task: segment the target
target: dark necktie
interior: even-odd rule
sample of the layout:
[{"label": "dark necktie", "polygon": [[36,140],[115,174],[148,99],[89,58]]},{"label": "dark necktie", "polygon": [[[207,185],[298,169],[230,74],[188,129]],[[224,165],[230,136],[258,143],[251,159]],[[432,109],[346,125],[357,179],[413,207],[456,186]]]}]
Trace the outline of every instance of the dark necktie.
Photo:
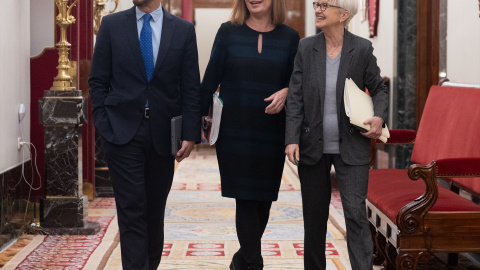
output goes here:
[{"label": "dark necktie", "polygon": [[152,43],[152,29],[150,25],[150,19],[153,17],[149,14],[144,14],[143,19],[143,25],[140,36],[140,43],[142,55],[144,61],[145,69],[148,81],[152,80],[151,79],[154,68],[153,50]]}]

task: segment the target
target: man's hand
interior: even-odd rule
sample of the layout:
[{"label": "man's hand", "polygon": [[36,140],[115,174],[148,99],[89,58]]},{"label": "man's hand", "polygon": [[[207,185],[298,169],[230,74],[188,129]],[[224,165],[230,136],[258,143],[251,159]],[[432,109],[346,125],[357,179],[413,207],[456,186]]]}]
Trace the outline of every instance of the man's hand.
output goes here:
[{"label": "man's hand", "polygon": [[182,147],[177,153],[175,157],[176,161],[180,163],[182,160],[188,157],[193,149],[195,142],[193,141],[185,141],[185,139],[182,143]]},{"label": "man's hand", "polygon": [[263,100],[266,102],[271,102],[271,104],[266,107],[265,113],[268,114],[278,114],[283,108],[285,104],[286,98],[287,98],[288,88],[284,88],[276,92],[269,97]]},{"label": "man's hand", "polygon": [[379,117],[375,116],[373,117],[368,119],[363,122],[363,124],[368,125],[371,127],[369,131],[364,133],[362,132],[360,133],[364,136],[371,139],[378,139],[382,133],[382,131],[383,119]]},{"label": "man's hand", "polygon": [[297,165],[298,165],[299,157],[299,145],[297,144],[290,144],[286,146],[285,153],[287,155],[288,159],[292,164]]}]

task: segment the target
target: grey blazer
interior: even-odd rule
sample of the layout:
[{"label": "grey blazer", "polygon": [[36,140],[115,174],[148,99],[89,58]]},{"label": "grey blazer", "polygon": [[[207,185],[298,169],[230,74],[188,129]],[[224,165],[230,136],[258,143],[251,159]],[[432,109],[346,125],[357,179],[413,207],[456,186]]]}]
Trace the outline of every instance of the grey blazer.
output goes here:
[{"label": "grey blazer", "polygon": [[[326,79],[326,46],[323,32],[313,36],[305,38],[300,41],[290,82],[287,100],[286,129],[286,144],[299,144],[300,152],[300,162],[309,165],[316,164],[321,158],[323,151],[323,116]],[[343,101],[345,78],[351,78],[360,89],[368,89],[373,101],[375,115],[387,120],[388,96],[387,88],[383,83],[373,50],[372,43],[345,30],[342,52],[336,88],[336,96],[340,138],[340,154],[343,161],[350,165],[368,165],[370,153],[370,140],[361,135],[359,131],[350,124],[345,112]]]}]

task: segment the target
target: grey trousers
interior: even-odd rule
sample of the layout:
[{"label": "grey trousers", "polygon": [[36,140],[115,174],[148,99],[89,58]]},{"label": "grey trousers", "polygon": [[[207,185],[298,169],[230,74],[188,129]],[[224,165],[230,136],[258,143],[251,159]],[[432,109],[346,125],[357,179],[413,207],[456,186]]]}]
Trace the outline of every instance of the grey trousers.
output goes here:
[{"label": "grey trousers", "polygon": [[373,254],[373,244],[368,220],[366,214],[366,208],[365,201],[368,189],[368,165],[354,166],[345,164],[339,154],[323,154],[319,162],[314,165],[299,164],[298,170],[301,184],[305,233],[304,246],[304,265],[306,270],[326,269],[325,245],[331,195],[330,169],[332,164],[334,165],[342,202],[347,230],[347,246],[352,270],[373,270],[372,258]]}]

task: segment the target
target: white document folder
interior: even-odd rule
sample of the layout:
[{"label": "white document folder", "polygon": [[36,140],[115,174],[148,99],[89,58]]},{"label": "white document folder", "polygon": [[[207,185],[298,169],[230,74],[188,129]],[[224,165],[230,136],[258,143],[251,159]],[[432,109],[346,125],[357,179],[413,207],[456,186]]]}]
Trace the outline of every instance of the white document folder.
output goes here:
[{"label": "white document folder", "polygon": [[212,113],[212,124],[209,137],[209,141],[210,145],[214,145],[217,140],[219,132],[221,120],[221,116],[223,107],[223,102],[221,98],[219,97],[219,93],[215,92],[213,96]]},{"label": "white document folder", "polygon": [[[368,119],[374,116],[374,109],[372,99],[368,94],[358,88],[354,81],[348,78],[347,78],[345,82],[344,93],[344,104],[346,114],[350,119],[350,123],[362,129],[370,130],[370,125],[364,125],[363,122]],[[386,123],[385,126],[382,130],[382,134],[379,139],[380,140],[385,143],[390,136]]]}]

